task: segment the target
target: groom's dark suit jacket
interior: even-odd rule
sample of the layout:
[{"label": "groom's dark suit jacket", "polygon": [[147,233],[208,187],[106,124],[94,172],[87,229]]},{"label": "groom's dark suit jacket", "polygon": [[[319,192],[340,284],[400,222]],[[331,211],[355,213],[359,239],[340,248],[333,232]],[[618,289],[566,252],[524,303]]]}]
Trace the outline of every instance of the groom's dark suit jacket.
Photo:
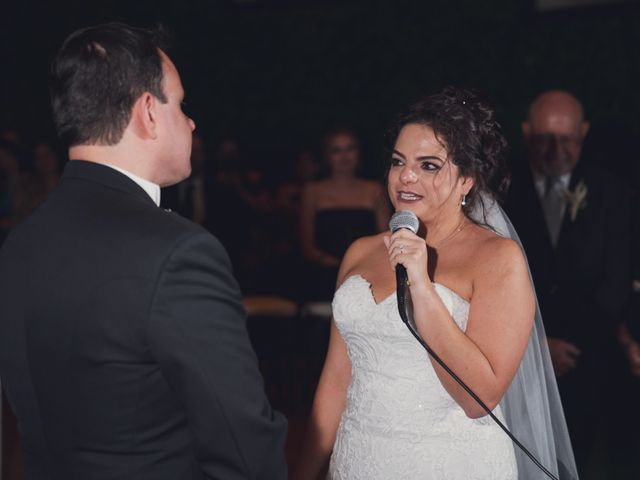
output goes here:
[{"label": "groom's dark suit jacket", "polygon": [[573,191],[581,181],[589,189],[584,206],[573,221],[567,206],[557,245],[554,250],[550,240],[546,222],[530,168],[526,164],[515,169],[506,209],[523,243],[531,269],[547,334],[574,343],[582,350],[583,356],[579,363],[595,361],[609,339],[613,337],[614,325],[619,321],[628,297],[630,281],[630,202],[628,188],[613,176],[604,171],[579,163],[572,174],[569,189]]},{"label": "groom's dark suit jacket", "polygon": [[283,451],[286,424],[283,418],[272,411],[264,393],[255,358],[248,339],[238,286],[232,277],[230,263],[222,245],[206,231],[174,214],[158,208],[134,181],[108,167],[81,161],[69,161],[60,185],[45,204],[10,235],[0,253],[0,375],[11,405],[18,416],[29,480],[143,480],[278,479],[287,477]]}]

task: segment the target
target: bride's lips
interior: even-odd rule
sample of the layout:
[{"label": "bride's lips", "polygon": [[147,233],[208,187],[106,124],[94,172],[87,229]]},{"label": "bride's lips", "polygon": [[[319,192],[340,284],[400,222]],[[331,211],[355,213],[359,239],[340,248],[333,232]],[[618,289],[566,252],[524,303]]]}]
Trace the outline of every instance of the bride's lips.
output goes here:
[{"label": "bride's lips", "polygon": [[414,192],[408,191],[399,191],[397,195],[397,200],[402,203],[406,203],[410,204],[415,203],[421,201],[424,197]]}]

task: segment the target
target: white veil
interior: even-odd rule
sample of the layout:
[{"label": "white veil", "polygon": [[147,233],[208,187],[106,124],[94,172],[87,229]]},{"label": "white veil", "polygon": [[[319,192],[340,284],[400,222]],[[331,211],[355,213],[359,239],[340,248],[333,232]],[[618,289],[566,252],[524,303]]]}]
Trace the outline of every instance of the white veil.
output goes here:
[{"label": "white veil", "polygon": [[[534,324],[524,357],[518,370],[500,405],[508,428],[521,443],[548,469],[562,480],[578,480],[578,474],[550,356],[539,306],[537,304]],[[506,214],[494,199],[486,194],[482,194],[470,217],[479,224],[488,226],[500,235],[512,239],[522,245],[514,228]],[[519,480],[529,480],[548,478],[521,450],[514,445],[517,459]]]}]

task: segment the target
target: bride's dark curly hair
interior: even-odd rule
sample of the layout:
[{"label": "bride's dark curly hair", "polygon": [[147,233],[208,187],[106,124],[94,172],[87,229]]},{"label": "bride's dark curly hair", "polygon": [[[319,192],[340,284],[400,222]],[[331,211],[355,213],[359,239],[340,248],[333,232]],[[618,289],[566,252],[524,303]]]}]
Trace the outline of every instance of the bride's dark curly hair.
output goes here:
[{"label": "bride's dark curly hair", "polygon": [[474,179],[474,186],[467,196],[464,211],[467,216],[481,200],[479,192],[487,192],[499,201],[504,200],[510,181],[506,160],[508,146],[500,125],[495,118],[495,112],[481,97],[476,91],[449,86],[437,93],[428,96],[415,103],[398,116],[390,133],[394,142],[404,126],[412,124],[424,125],[430,127],[438,140],[443,144],[451,161],[459,167],[460,174]]}]

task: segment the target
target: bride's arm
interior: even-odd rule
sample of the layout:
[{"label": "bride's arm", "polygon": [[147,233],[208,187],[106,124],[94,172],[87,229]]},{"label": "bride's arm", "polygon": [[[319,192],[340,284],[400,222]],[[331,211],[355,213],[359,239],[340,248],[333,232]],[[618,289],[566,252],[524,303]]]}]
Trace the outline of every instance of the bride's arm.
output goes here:
[{"label": "bride's arm", "polygon": [[[497,238],[484,245],[474,254],[473,289],[466,332],[461,331],[452,318],[427,275],[419,275],[421,261],[426,266],[426,259],[405,259],[411,282],[410,290],[414,308],[414,315],[418,332],[449,367],[492,409],[499,403],[511,382],[523,357],[530,334],[535,313],[535,299],[525,258],[518,244],[510,240]],[[441,367],[431,360],[439,379],[446,390],[470,418],[478,418],[487,414]]]},{"label": "bride's arm", "polygon": [[[316,392],[308,425],[302,453],[292,474],[292,480],[315,480],[325,473],[334,444],[340,420],[346,404],[347,390],[351,380],[351,365],[345,342],[332,319],[328,350],[323,369]],[[363,243],[366,247],[367,239],[362,239],[355,242],[346,252],[338,277],[337,286],[341,284],[363,253]]]},{"label": "bride's arm", "polygon": [[332,320],[329,346],[327,356],[316,392],[301,456],[292,475],[293,480],[314,480],[320,478],[321,474],[325,473],[335,440],[341,416],[346,404],[346,392],[351,379],[351,366],[345,343]]}]

